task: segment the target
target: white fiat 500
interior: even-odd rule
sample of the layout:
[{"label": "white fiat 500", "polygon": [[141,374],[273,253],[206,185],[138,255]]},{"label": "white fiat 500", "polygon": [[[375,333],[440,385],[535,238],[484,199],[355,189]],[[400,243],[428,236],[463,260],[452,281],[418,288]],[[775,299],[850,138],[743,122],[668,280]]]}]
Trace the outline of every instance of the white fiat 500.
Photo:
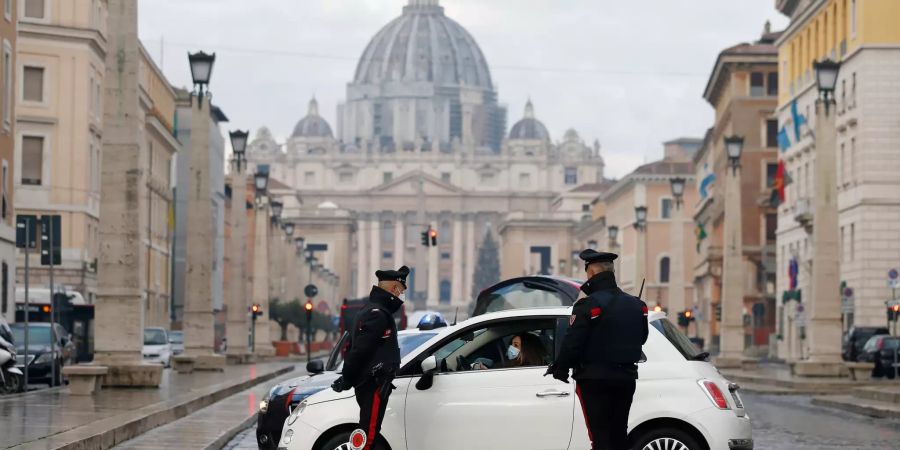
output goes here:
[{"label": "white fiat 500", "polygon": [[[590,448],[586,426],[573,386],[545,376],[546,364],[554,359],[569,323],[571,308],[555,307],[509,310],[484,314],[445,329],[403,359],[387,408],[381,435],[374,448],[397,450],[515,449],[550,450]],[[741,403],[737,385],[728,382],[661,312],[649,315],[650,335],[643,349],[645,358],[639,365],[639,379],[629,419],[629,434],[635,449],[708,450],[753,448],[750,420]],[[295,408],[286,421],[278,447],[290,450],[344,450],[358,419],[359,409],[351,391],[338,393],[328,389],[306,399]],[[509,367],[506,351],[514,337],[531,333],[532,337],[521,341],[543,344],[537,352],[544,361],[532,367]]]}]

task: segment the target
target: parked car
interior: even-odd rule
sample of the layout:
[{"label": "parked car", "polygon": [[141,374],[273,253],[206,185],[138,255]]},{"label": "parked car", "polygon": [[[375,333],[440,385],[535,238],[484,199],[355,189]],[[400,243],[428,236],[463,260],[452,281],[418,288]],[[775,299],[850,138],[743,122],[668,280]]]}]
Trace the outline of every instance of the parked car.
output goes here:
[{"label": "parked car", "polygon": [[184,340],[183,331],[169,331],[169,342],[172,348],[172,355],[181,355],[184,351]]},{"label": "parked car", "polygon": [[144,337],[142,353],[144,362],[152,362],[161,364],[165,367],[170,367],[172,354],[173,352],[171,343],[169,342],[168,333],[164,328],[151,327],[144,329]]},{"label": "parked car", "polygon": [[858,361],[861,353],[865,344],[869,341],[872,336],[889,334],[887,328],[883,327],[857,327],[855,326],[850,328],[843,338],[842,343],[842,356],[845,361]]},{"label": "parked car", "polygon": [[[374,446],[394,450],[505,449],[589,449],[588,433],[577,402],[574,383],[565,384],[544,375],[547,366],[508,368],[504,350],[515,335],[534,334],[543,344],[544,364],[554,359],[569,324],[571,309],[560,306],[522,309],[513,308],[474,317],[455,326],[435,330],[437,335],[403,357],[382,429],[383,441]],[[683,450],[753,448],[751,424],[735,384],[729,383],[679,329],[665,318],[665,313],[652,312],[649,317],[651,331],[643,350],[646,360],[639,365],[640,376],[629,420],[629,435],[633,448],[677,448]],[[352,390],[338,393],[327,388],[301,401],[287,418],[278,446],[293,450],[332,450],[347,442],[358,420],[358,408]],[[471,370],[474,362],[490,359],[497,369]],[[508,432],[513,423],[515,432]]]},{"label": "parked car", "polygon": [[897,374],[897,368],[893,365],[900,360],[900,338],[887,335],[874,335],[865,344],[859,356],[859,361],[876,363],[872,375],[874,377],[886,377],[892,380]]},{"label": "parked car", "polygon": [[[343,364],[343,358],[349,343],[349,333],[344,333],[334,348],[326,361],[316,360],[307,364],[307,375],[291,379],[274,386],[260,403],[257,421],[257,442],[260,449],[275,449],[286,419],[292,409],[308,397],[316,393],[329,388],[334,381],[340,374]],[[405,355],[437,334],[433,332],[423,332],[415,328],[414,330],[402,330],[398,332],[398,342],[401,351],[401,355]]]},{"label": "parked car", "polygon": [[[24,372],[24,366],[28,364],[28,383],[46,383],[51,386],[62,384],[62,376],[61,369],[71,361],[74,356],[74,346],[65,331],[60,325],[43,322],[28,323],[28,347],[26,353],[25,342],[25,331],[26,327],[24,323],[15,323],[11,325],[12,332],[17,354],[17,367]],[[55,381],[53,377],[55,369]]]}]

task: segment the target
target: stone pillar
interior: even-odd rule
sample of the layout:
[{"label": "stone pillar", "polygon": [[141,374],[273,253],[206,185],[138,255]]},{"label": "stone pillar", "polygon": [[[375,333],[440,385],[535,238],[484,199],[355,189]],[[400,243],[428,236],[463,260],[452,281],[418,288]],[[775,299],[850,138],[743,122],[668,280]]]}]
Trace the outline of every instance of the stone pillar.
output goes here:
[{"label": "stone pillar", "polygon": [[[635,263],[635,275],[632,295],[639,295],[642,283],[646,276],[646,245],[647,233],[646,229],[641,229],[635,228],[636,238]],[[647,299],[646,292],[645,291],[642,296]]]},{"label": "stone pillar", "polygon": [[370,251],[369,255],[370,259],[370,272],[374,273],[374,271],[382,269],[381,264],[382,257],[381,242],[381,219],[380,214],[373,214],[369,222],[370,244]]},{"label": "stone pillar", "polygon": [[[475,231],[475,214],[467,214],[463,217],[466,223],[466,262],[463,266],[463,275],[466,281],[463,290],[463,294],[472,298],[472,287],[475,282],[475,266],[477,262],[475,258],[475,246],[477,238]],[[475,301],[474,297],[470,301]]]},{"label": "stone pillar", "polygon": [[247,247],[246,214],[247,179],[245,174],[235,166],[235,170],[231,177],[232,194],[231,207],[231,227],[229,247],[230,256],[229,261],[229,279],[226,293],[227,297],[226,335],[228,340],[227,353],[229,359],[236,362],[243,362],[249,359],[248,337],[250,324],[248,309],[250,305],[247,289],[248,283],[245,264]]},{"label": "stone pillar", "polygon": [[466,306],[466,299],[468,295],[463,289],[463,225],[459,215],[454,215],[453,219],[452,254],[451,252],[452,264],[451,293],[451,301],[454,306]]},{"label": "stone pillar", "polygon": [[[743,359],[744,341],[743,312],[744,288],[744,268],[742,238],[741,184],[741,169],[726,168],[724,202],[724,220],[722,294],[720,298],[722,323],[720,329],[720,352],[716,360],[716,367],[740,367]],[[710,311],[714,318],[716,311]]]},{"label": "stone pillar", "polygon": [[269,284],[269,271],[268,238],[270,230],[269,221],[269,209],[267,204],[258,205],[255,211],[255,224],[253,274],[254,273],[252,302],[261,305],[262,315],[257,318],[254,340],[254,353],[258,355],[274,355],[274,349],[271,344],[269,329],[267,325],[269,318],[268,298]]},{"label": "stone pillar", "polygon": [[148,224],[147,204],[148,192],[144,124],[145,118],[140,101],[139,70],[141,57],[137,29],[137,0],[123,0],[109,5],[108,46],[104,87],[104,138],[103,142],[100,247],[96,309],[95,364],[107,366],[104,386],[159,386],[162,369],[159,365],[144,365],[142,358],[144,316],[146,296],[146,247],[142,243]]},{"label": "stone pillar", "polygon": [[405,214],[399,213],[395,221],[394,236],[394,268],[398,268],[404,265],[406,245],[405,238],[406,237],[405,230],[405,220],[404,222]]},{"label": "stone pillar", "polygon": [[668,307],[668,315],[670,319],[677,322],[678,314],[686,309],[686,304],[684,282],[684,215],[685,213],[683,204],[677,204],[674,213],[670,228],[670,273]]},{"label": "stone pillar", "polygon": [[371,278],[369,273],[368,266],[367,252],[368,248],[368,234],[366,216],[361,214],[357,222],[357,230],[356,234],[357,244],[357,281],[356,296],[359,298],[366,296],[371,286],[370,281]]},{"label": "stone pillar", "polygon": [[[439,304],[440,297],[439,288],[439,257],[440,251],[438,246],[430,246],[427,250],[428,264],[427,287],[427,298],[426,303],[429,309],[436,308]],[[436,224],[432,224],[431,227],[435,230],[437,228]]]},{"label": "stone pillar", "polygon": [[796,362],[793,367],[795,374],[811,376],[840,376],[844,368],[841,357],[842,323],[840,289],[840,265],[838,243],[839,230],[837,198],[835,104],[831,102],[816,101],[816,134],[815,183],[813,230],[812,234],[814,253],[811,285],[812,291],[807,311],[807,327],[809,356],[808,360]]}]

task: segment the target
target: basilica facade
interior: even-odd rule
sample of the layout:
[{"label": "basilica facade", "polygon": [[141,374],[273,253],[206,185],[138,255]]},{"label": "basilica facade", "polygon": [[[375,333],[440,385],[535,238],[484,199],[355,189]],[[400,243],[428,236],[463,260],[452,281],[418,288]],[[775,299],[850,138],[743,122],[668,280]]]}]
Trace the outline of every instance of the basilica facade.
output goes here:
[{"label": "basilica facade", "polygon": [[[572,129],[555,142],[528,100],[520,119],[506,132],[506,109],[499,105],[487,61],[471,34],[446,15],[437,0],[410,0],[401,15],[379,31],[365,49],[343,103],[337,106],[337,132],[319,113],[319,106],[314,98],[286,142],[277,142],[265,127],[255,133],[247,153],[252,165],[269,165],[270,176],[289,187],[284,216],[294,224],[322,265],[340,276],[339,298],[363,297],[373,284],[375,269],[407,265],[414,269],[408,284],[413,307],[450,312],[469,308],[479,249],[487,233],[498,243],[501,279],[535,273],[572,275],[577,252],[600,238],[591,231],[603,229],[590,220],[591,202],[612,184],[605,177],[599,142],[587,143]],[[420,234],[429,229],[437,230],[436,245],[425,247]],[[336,308],[340,298],[330,300]]]}]

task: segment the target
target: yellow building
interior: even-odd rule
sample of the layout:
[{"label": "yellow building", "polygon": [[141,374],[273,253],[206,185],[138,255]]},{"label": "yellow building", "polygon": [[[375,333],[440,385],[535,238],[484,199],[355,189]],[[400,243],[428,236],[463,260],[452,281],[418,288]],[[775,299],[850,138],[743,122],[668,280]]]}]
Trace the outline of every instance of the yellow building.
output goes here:
[{"label": "yellow building", "polygon": [[814,130],[817,93],[812,62],[829,58],[842,62],[834,97],[836,102],[838,207],[839,211],[841,280],[854,294],[844,301],[844,327],[884,325],[884,302],[892,296],[887,284],[887,272],[898,265],[897,255],[900,251],[900,163],[896,151],[900,130],[896,125],[900,119],[900,28],[895,25],[900,15],[900,2],[893,0],[779,0],[775,5],[792,21],[777,42],[780,86],[777,114],[779,120],[781,147],[779,155],[792,182],[787,186],[785,202],[778,208],[777,246],[778,356],[789,361],[806,358],[804,304],[811,292],[811,273],[816,256],[811,233],[816,221],[811,201],[815,191],[814,161],[816,156]]}]

